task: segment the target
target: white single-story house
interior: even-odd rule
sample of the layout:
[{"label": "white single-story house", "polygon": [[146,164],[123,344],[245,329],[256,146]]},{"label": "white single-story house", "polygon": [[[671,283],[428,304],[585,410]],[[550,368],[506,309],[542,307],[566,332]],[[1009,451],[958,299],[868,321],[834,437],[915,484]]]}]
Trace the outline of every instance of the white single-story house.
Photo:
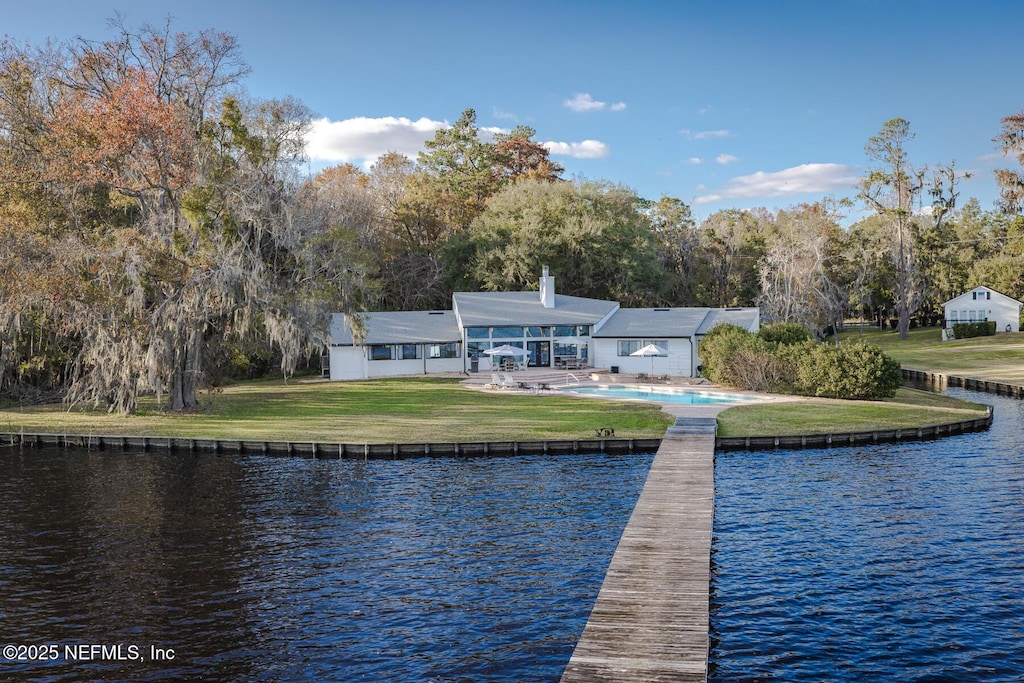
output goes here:
[{"label": "white single-story house", "polygon": [[[506,344],[524,350],[518,361],[522,366],[559,368],[570,370],[591,367],[626,373],[648,372],[685,377],[697,377],[699,340],[715,325],[727,321],[755,333],[760,327],[759,308],[621,308],[618,302],[556,294],[554,280],[545,266],[538,291],[504,292],[461,292],[453,294],[452,311],[378,312],[361,314],[362,333],[353,334],[352,324],[341,314],[333,315],[327,363],[331,380],[341,380],[440,372],[489,372],[498,367],[499,358],[515,360],[508,356],[489,356],[486,351]],[[664,350],[667,355],[651,357],[630,355],[650,343]]]},{"label": "white single-story house", "polygon": [[979,286],[948,301],[943,304],[944,314],[943,339],[953,339],[952,328],[956,323],[996,321],[996,332],[1019,332],[1022,302],[985,286]]}]

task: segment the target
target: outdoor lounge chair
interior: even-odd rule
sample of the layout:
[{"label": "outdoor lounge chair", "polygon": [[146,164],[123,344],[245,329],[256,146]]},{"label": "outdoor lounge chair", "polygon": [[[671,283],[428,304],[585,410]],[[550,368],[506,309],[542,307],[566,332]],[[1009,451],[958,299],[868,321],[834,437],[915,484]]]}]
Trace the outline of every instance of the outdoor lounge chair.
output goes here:
[{"label": "outdoor lounge chair", "polygon": [[512,378],[511,374],[507,372],[502,372],[503,378],[501,384],[502,388],[510,388],[517,387],[518,383]]}]

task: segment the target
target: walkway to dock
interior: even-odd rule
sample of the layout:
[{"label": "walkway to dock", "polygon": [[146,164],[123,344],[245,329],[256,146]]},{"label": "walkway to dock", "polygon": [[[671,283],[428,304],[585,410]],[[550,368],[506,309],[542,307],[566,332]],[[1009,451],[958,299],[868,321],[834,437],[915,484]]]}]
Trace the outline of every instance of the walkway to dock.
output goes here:
[{"label": "walkway to dock", "polygon": [[609,681],[639,683],[649,681],[706,682],[708,665],[710,560],[714,498],[713,466],[715,442],[715,417],[678,417],[663,439],[637,503],[620,540],[584,632],[561,679],[562,683]]}]

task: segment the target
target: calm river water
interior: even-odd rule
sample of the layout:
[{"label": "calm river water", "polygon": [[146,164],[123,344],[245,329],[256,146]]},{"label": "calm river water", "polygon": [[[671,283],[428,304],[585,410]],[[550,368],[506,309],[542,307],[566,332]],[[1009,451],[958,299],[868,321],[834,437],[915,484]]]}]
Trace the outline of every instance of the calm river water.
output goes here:
[{"label": "calm river water", "polygon": [[721,453],[716,456],[716,499],[712,599],[712,681],[787,681],[984,682],[1024,680],[1024,401],[952,389],[948,393],[996,406],[992,430],[937,441],[847,449],[752,453]]},{"label": "calm river water", "polygon": [[652,455],[443,459],[365,462],[0,448],[0,680],[41,681],[131,680],[284,681],[557,681],[585,624],[609,561],[649,469]]},{"label": "calm river water", "polygon": [[[361,462],[0,448],[0,645],[4,646],[0,680],[49,681],[119,680],[300,681],[557,681],[583,628],[618,539],[648,472],[651,456],[532,457]],[[711,626],[711,681],[1022,681],[1024,671],[1024,402],[952,391],[997,406],[993,430],[939,441],[849,449],[717,454]]]}]

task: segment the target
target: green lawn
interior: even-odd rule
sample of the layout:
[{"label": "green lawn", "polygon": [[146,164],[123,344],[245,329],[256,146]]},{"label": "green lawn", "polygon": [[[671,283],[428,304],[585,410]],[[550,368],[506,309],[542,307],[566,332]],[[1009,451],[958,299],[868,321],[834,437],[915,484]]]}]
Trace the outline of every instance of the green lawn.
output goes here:
[{"label": "green lawn", "polygon": [[897,333],[891,331],[867,330],[857,330],[841,333],[840,340],[860,338],[877,345],[907,368],[1020,385],[1024,385],[1024,333],[1003,333],[992,336],[942,342],[940,328],[911,329],[907,340],[901,340]]},{"label": "green lawn", "polygon": [[985,406],[926,392],[901,388],[895,397],[881,401],[850,401],[835,399],[799,399],[731,408],[718,416],[719,436],[765,436],[840,433],[909,428],[955,422],[985,416]]},{"label": "green lawn", "polygon": [[[159,436],[190,436],[212,438],[363,443],[395,443],[593,438],[596,428],[612,427],[618,437],[661,437],[672,419],[653,403],[599,401],[572,397],[479,391],[460,387],[456,378],[423,377],[343,382],[303,381],[244,382],[201,397],[204,410],[190,415],[169,414],[144,401],[137,415],[122,417],[88,409],[65,410],[60,406],[0,409],[0,431]],[[901,390],[896,398],[881,402],[798,399],[732,408],[719,415],[720,434],[732,436],[832,433],[913,427],[968,419],[977,415],[976,406],[921,392]],[[902,341],[894,332],[871,330],[846,332],[841,338],[862,338],[878,345],[906,367],[1024,385],[1024,334],[1008,334],[942,343],[938,328],[912,330],[908,340]]]},{"label": "green lawn", "polygon": [[[982,407],[929,393],[901,389],[894,398],[879,402],[851,401],[819,399],[732,408],[719,416],[719,434],[731,436],[751,436],[796,435],[906,428],[970,419]],[[995,336],[942,342],[940,328],[911,329],[907,340],[901,340],[896,332],[875,329],[847,331],[841,334],[841,340],[861,339],[877,345],[907,368],[1015,384],[1024,384],[1024,334],[1000,334]]]},{"label": "green lawn", "polygon": [[203,411],[186,415],[170,414],[156,408],[155,403],[143,404],[137,415],[122,417],[88,409],[68,411],[59,406],[0,410],[0,431],[115,435],[184,436],[234,439],[363,443],[399,443],[593,438],[597,428],[612,427],[617,437],[662,437],[672,419],[653,404],[615,403],[554,395],[534,395],[498,391],[486,392],[460,387],[456,378],[396,378],[348,382],[246,382],[201,397]]}]

